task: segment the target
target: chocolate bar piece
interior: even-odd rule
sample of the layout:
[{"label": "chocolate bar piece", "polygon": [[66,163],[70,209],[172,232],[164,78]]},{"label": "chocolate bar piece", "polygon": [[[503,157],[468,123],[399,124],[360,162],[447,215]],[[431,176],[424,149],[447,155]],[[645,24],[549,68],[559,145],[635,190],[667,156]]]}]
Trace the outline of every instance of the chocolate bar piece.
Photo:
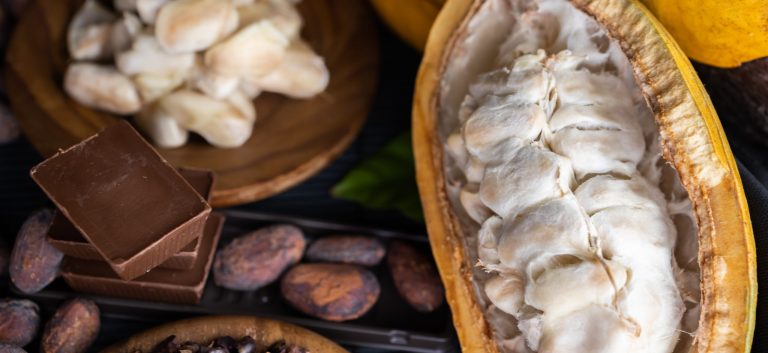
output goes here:
[{"label": "chocolate bar piece", "polygon": [[[78,231],[66,217],[62,216],[60,212],[57,212],[48,233],[48,241],[55,247],[67,256],[82,259],[103,261],[103,259],[94,246],[89,243]],[[159,265],[157,267],[172,269],[191,269],[197,256],[201,238],[197,237],[180,251]],[[213,173],[209,171],[196,170],[180,168],[179,172],[202,197],[208,200],[211,194],[214,178]]]},{"label": "chocolate bar piece", "polygon": [[209,205],[171,165],[167,162],[126,122],[119,122],[78,144],[56,154],[33,168],[30,174],[48,196],[121,278],[128,280],[138,277],[168,259],[200,235],[211,210]]},{"label": "chocolate bar piece", "polygon": [[225,217],[217,213],[212,213],[207,221],[201,243],[201,249],[194,266],[191,270],[172,270],[160,268],[156,268],[141,276],[131,281],[121,280],[112,270],[109,266],[101,262],[69,258],[65,259],[61,272],[64,279],[73,290],[80,292],[108,296],[142,300],[184,304],[197,304],[201,299]]},{"label": "chocolate bar piece", "polygon": [[213,172],[209,170],[205,170],[186,168],[177,168],[180,174],[206,201],[210,203],[213,195],[213,188],[215,180],[215,176]]}]

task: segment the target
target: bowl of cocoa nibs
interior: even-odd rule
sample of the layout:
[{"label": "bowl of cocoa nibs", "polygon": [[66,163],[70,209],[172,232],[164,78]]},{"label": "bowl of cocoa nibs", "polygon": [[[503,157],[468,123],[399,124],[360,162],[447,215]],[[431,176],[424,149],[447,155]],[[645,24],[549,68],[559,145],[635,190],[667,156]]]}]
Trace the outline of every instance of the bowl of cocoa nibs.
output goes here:
[{"label": "bowl of cocoa nibs", "polygon": [[248,316],[203,316],[170,323],[156,327],[133,336],[102,351],[104,353],[348,353],[345,349],[323,336],[298,326],[274,320]]}]

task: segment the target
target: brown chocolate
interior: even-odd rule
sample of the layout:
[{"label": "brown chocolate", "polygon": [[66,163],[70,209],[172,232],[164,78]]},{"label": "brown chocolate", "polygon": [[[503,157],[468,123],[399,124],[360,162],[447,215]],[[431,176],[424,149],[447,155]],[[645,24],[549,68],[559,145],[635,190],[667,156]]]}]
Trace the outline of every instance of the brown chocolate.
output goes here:
[{"label": "brown chocolate", "polygon": [[213,172],[209,170],[205,170],[186,168],[178,168],[180,175],[185,178],[188,183],[192,186],[195,191],[210,203],[213,195],[213,188],[215,180],[215,176]]},{"label": "brown chocolate", "polygon": [[[89,243],[78,231],[70,221],[59,212],[54,215],[54,219],[48,234],[48,239],[49,243],[68,256],[80,259],[102,261],[103,259],[94,246]],[[197,237],[180,251],[174,254],[168,259],[157,267],[172,269],[191,269],[196,259],[201,239]],[[180,168],[179,172],[201,196],[207,200],[210,200],[214,177],[212,172],[208,171],[196,170]]]},{"label": "brown chocolate", "polygon": [[196,304],[200,302],[224,221],[224,216],[213,212],[207,221],[202,239],[200,251],[192,270],[172,270],[160,268],[155,268],[142,276],[130,281],[121,280],[108,265],[101,262],[67,258],[62,268],[62,276],[72,289],[79,292],[108,296],[183,304]]},{"label": "brown chocolate", "polygon": [[128,280],[138,277],[163,262],[182,249],[201,233],[211,209],[209,205],[171,165],[167,162],[126,122],[119,122],[78,144],[56,154],[33,168],[30,175],[79,231],[96,249],[103,258],[121,278]]}]

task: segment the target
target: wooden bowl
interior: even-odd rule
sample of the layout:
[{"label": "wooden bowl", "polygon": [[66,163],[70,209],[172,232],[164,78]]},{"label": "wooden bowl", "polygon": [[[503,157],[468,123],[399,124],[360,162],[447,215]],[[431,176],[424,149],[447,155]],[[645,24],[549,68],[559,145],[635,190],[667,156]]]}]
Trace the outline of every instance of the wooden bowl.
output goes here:
[{"label": "wooden bowl", "polygon": [[205,316],[173,322],[156,327],[138,334],[129,338],[125,341],[114,345],[102,351],[102,353],[134,353],[138,351],[146,353],[151,351],[157,344],[171,335],[175,335],[177,342],[191,341],[202,344],[206,344],[219,336],[230,336],[236,339],[246,336],[250,336],[260,344],[269,345],[279,340],[305,348],[314,353],[348,353],[345,349],[328,339],[316,333],[294,325],[278,321],[247,316]]},{"label": "wooden bowl", "polygon": [[[378,38],[373,14],[365,1],[305,0],[298,5],[305,23],[301,34],[325,60],[332,77],[325,92],[309,100],[297,100],[274,94],[265,94],[256,99],[257,120],[251,137],[243,146],[233,149],[214,148],[197,136],[184,147],[158,150],[173,166],[213,170],[216,174],[212,204],[216,206],[229,206],[262,199],[282,191],[306,179],[327,165],[351,143],[364,122],[376,87],[378,72]],[[67,95],[62,86],[63,74],[71,61],[66,48],[66,30],[69,22],[84,0],[38,0],[31,3],[19,22],[8,50],[6,76],[8,92],[12,107],[27,137],[39,152],[46,156],[80,141],[121,118],[82,106]]]}]

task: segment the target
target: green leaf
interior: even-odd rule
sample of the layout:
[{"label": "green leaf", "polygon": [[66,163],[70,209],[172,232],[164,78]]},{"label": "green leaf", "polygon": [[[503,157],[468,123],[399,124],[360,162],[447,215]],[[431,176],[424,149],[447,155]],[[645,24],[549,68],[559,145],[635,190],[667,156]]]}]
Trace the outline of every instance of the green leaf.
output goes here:
[{"label": "green leaf", "polygon": [[410,131],[406,131],[398,136],[373,155],[362,162],[348,173],[340,182],[333,187],[331,194],[335,197],[352,201],[374,209],[397,209],[412,220],[423,221],[423,215],[416,182],[414,160],[412,148]]}]

